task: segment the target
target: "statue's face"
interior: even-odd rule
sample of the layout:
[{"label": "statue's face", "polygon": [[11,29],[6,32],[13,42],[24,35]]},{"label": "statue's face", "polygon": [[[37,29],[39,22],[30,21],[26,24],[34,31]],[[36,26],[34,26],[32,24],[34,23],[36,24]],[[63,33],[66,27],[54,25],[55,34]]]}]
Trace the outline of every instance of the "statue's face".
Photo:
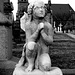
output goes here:
[{"label": "statue's face", "polygon": [[36,2],[33,9],[33,14],[38,17],[44,17],[45,15],[45,8],[44,3],[40,2]]}]

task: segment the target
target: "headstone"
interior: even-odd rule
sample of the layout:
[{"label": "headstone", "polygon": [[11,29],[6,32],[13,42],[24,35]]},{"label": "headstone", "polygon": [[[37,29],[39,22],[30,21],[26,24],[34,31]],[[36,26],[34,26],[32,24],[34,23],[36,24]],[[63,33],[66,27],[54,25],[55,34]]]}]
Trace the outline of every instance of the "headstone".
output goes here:
[{"label": "headstone", "polygon": [[70,30],[68,30],[68,33],[70,33]]},{"label": "headstone", "polygon": [[66,30],[64,30],[64,33],[66,33]]},{"label": "headstone", "polygon": [[57,31],[57,29],[55,25],[55,20],[54,22],[54,31]]},{"label": "headstone", "polygon": [[58,26],[58,33],[60,31]]},{"label": "headstone", "polygon": [[55,20],[54,23],[54,29],[56,27],[55,24]]},{"label": "headstone", "polygon": [[62,34],[62,24],[60,22],[59,28],[59,30]]},{"label": "headstone", "polygon": [[72,30],[73,33],[75,33],[75,30]]},{"label": "headstone", "polygon": [[11,58],[12,56],[12,29],[9,22],[8,21],[8,20],[4,15],[0,13],[0,17],[3,19],[0,19],[0,60],[6,60]]}]

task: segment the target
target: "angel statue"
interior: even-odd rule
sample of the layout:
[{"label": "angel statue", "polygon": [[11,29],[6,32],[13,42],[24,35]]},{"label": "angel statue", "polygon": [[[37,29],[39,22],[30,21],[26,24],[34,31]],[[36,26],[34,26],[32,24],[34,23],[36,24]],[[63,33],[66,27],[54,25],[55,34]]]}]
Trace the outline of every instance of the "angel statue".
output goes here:
[{"label": "angel statue", "polygon": [[33,4],[29,4],[28,9],[27,8],[28,13],[24,13],[23,17],[21,19],[21,28],[25,31],[26,35],[26,43],[24,45],[23,49],[22,56],[17,64],[13,73],[13,75],[40,75],[38,74],[43,75],[62,75],[62,72],[60,68],[56,67],[51,67],[51,59],[49,53],[49,47],[51,44],[52,42],[53,44],[53,36],[54,34],[52,26],[46,19],[45,16],[47,15],[47,11],[46,6],[44,2],[40,0],[36,0],[38,1],[33,2]]}]

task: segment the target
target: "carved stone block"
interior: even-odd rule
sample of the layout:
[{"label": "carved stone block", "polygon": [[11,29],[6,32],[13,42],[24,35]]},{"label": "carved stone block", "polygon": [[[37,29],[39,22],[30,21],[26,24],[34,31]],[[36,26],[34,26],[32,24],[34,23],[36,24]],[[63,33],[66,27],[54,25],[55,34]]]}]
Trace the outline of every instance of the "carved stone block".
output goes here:
[{"label": "carved stone block", "polygon": [[10,27],[0,26],[0,60],[6,60],[11,58],[12,56],[12,32]]}]

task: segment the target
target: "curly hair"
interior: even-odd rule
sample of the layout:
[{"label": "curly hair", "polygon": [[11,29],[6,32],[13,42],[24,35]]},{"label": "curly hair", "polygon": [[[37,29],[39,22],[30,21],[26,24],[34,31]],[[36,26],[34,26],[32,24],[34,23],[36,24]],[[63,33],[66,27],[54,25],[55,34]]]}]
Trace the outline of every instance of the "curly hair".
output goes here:
[{"label": "curly hair", "polygon": [[36,5],[36,2],[39,3],[37,2],[42,2],[44,4],[45,12],[45,17],[47,14],[47,7],[44,3],[43,1],[39,1],[35,1],[33,4],[31,2],[28,6],[27,12],[29,16],[30,14],[31,16],[31,21],[33,18],[33,10]]}]

